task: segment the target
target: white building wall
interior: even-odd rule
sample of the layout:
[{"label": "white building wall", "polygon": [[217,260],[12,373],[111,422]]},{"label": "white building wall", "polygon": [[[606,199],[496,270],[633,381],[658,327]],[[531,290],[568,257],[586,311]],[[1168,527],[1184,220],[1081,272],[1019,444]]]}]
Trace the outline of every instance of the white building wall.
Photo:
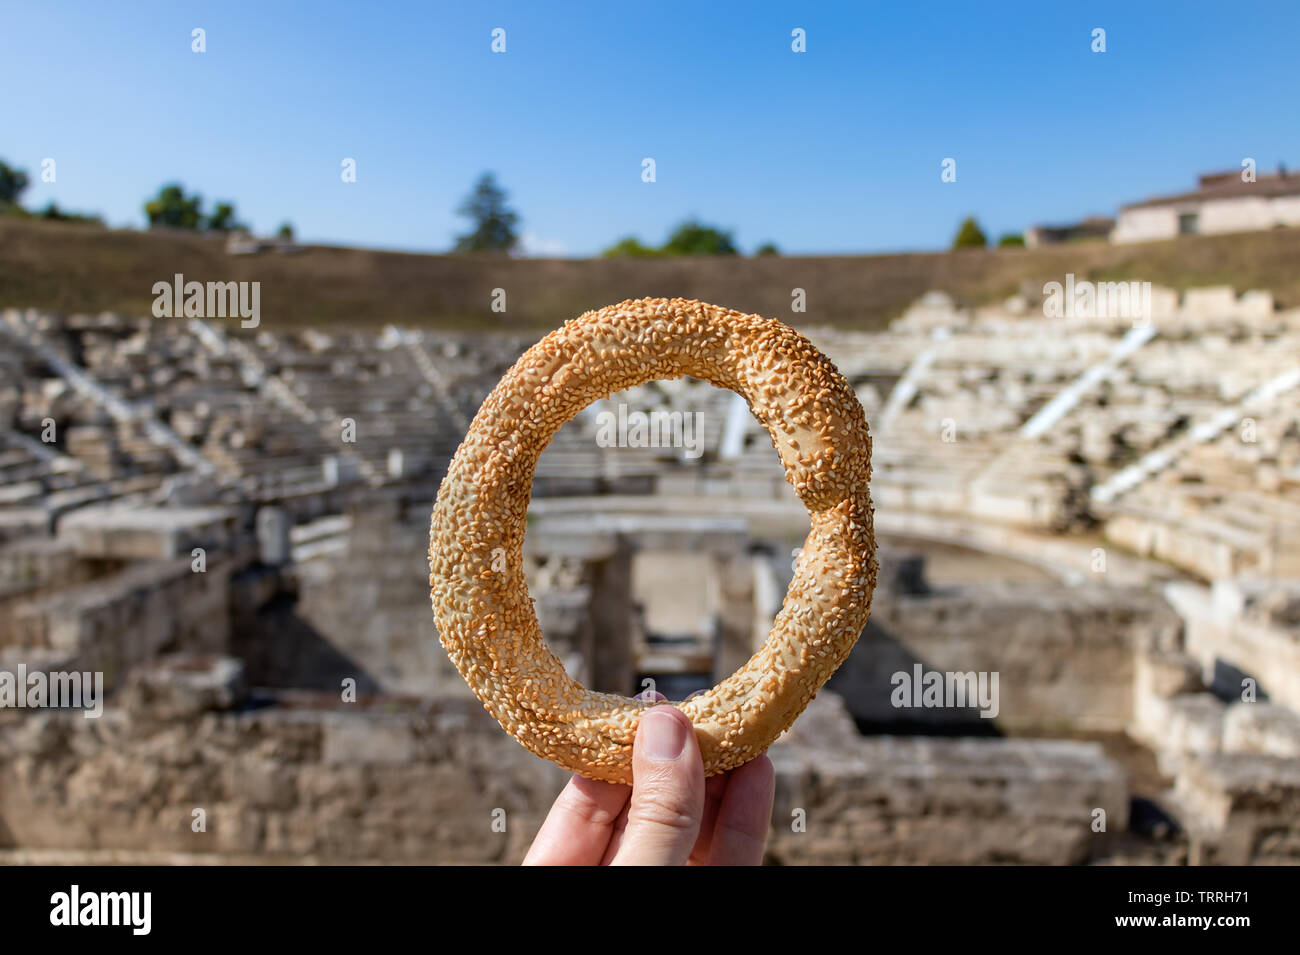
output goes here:
[{"label": "white building wall", "polygon": [[1264,230],[1272,227],[1274,221],[1270,199],[1258,197],[1241,197],[1237,198],[1212,200],[1201,203],[1197,232],[1207,234],[1213,234]]},{"label": "white building wall", "polygon": [[1300,227],[1300,194],[1291,196],[1279,197],[1272,201],[1273,224],[1294,227]]},{"label": "white building wall", "polygon": [[1178,209],[1172,205],[1121,210],[1115,228],[1112,232],[1110,238],[1113,243],[1130,243],[1172,238],[1178,234]]},{"label": "white building wall", "polygon": [[1219,234],[1268,230],[1279,226],[1300,227],[1300,194],[1269,199],[1249,196],[1121,210],[1115,227],[1110,236],[1110,242],[1119,244],[1173,238],[1179,234],[1179,216],[1183,213],[1197,213],[1196,232],[1200,234]]}]

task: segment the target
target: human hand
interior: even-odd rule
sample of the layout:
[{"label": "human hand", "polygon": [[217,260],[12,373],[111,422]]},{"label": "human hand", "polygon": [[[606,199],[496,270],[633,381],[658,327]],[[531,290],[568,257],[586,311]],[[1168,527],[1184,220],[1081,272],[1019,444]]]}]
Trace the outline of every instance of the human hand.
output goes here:
[{"label": "human hand", "polygon": [[633,746],[633,786],[594,781],[575,775],[558,797],[525,858],[524,865],[756,865],[761,862],[769,828],[774,798],[774,768],[766,753],[733,770],[705,779],[703,763],[691,721],[674,706],[655,706],[643,715]]}]

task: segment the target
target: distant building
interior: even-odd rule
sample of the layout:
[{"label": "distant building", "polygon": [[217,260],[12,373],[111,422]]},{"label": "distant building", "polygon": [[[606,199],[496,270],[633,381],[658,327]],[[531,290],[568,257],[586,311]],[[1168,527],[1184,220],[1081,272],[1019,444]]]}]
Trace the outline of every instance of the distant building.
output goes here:
[{"label": "distant building", "polygon": [[1107,239],[1115,225],[1115,219],[1093,216],[1073,224],[1057,226],[1034,226],[1027,230],[1024,235],[1026,247],[1035,248],[1040,246],[1092,239]]},{"label": "distant building", "polygon": [[256,254],[261,251],[262,243],[245,231],[237,230],[229,233],[226,238],[225,249],[228,255]]},{"label": "distant building", "polygon": [[1274,228],[1300,226],[1300,175],[1290,174],[1280,167],[1276,174],[1260,176],[1253,182],[1243,182],[1241,170],[1201,175],[1196,191],[1170,196],[1154,198],[1122,207],[1116,227],[1110,237],[1113,243],[1127,243],[1172,238],[1182,234],[1215,234],[1266,230]]},{"label": "distant building", "polygon": [[233,231],[226,237],[225,252],[230,255],[249,255],[258,254],[265,251],[271,251],[279,253],[293,253],[302,251],[303,247],[295,243],[292,238],[280,237],[257,238],[244,231]]}]

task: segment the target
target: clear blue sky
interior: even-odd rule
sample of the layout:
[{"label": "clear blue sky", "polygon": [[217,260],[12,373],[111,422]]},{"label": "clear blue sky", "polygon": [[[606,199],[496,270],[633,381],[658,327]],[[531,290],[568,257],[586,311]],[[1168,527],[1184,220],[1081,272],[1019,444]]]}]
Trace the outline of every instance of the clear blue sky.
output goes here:
[{"label": "clear blue sky", "polygon": [[[588,255],[631,233],[655,244],[689,214],[731,229],[745,252],[770,239],[790,254],[845,253],[945,247],[963,216],[975,213],[990,234],[1115,210],[1121,202],[1188,189],[1199,171],[1237,167],[1246,155],[1270,171],[1280,159],[1300,168],[1300,2],[1286,2],[954,3],[621,3],[559,4],[57,2],[7,4],[0,34],[0,156],[34,178],[25,203],[101,212],[112,225],[143,226],[142,202],[165,182],[177,179],[209,200],[230,199],[259,233],[289,219],[308,241],[426,251],[446,250],[465,223],[453,211],[481,170],[492,169],[510,192],[533,252]],[[339,180],[344,156],[358,160],[356,184]],[[1107,53],[1090,52],[1092,28],[1106,28]],[[943,158],[957,159],[957,183],[939,181]],[[38,181],[44,157],[57,160],[57,182]],[[207,53],[190,52],[193,27],[206,29]],[[657,160],[657,183],[641,182],[642,158]],[[494,27],[506,29],[507,53],[489,50]],[[790,51],[794,27],[807,30],[807,53]]]}]

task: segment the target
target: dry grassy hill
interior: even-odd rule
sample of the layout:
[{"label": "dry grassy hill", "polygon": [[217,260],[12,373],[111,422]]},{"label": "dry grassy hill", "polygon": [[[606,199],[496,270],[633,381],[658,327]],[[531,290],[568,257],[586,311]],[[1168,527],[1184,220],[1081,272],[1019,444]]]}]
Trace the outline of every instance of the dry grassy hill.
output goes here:
[{"label": "dry grassy hill", "polygon": [[[1085,243],[1034,250],[1017,249],[859,256],[807,257],[551,260],[407,254],[332,247],[309,247],[295,254],[226,255],[221,239],[187,233],[116,231],[87,226],[0,218],[0,306],[35,307],[65,311],[150,314],[153,284],[179,273],[198,281],[261,281],[262,327],[280,328],[305,324],[375,326],[390,322],[424,327],[549,328],[588,309],[636,296],[684,296],[782,318],[794,324],[832,324],[863,329],[880,328],[928,289],[944,289],[966,304],[986,304],[1073,272],[1077,279],[1150,281],[1179,288],[1217,284],[1271,289],[1283,305],[1300,305],[1300,229],[1215,237],[1195,237],[1131,246]],[[791,314],[791,293],[797,287],[807,290],[807,314]],[[491,312],[492,289],[506,289],[507,313]]]}]

